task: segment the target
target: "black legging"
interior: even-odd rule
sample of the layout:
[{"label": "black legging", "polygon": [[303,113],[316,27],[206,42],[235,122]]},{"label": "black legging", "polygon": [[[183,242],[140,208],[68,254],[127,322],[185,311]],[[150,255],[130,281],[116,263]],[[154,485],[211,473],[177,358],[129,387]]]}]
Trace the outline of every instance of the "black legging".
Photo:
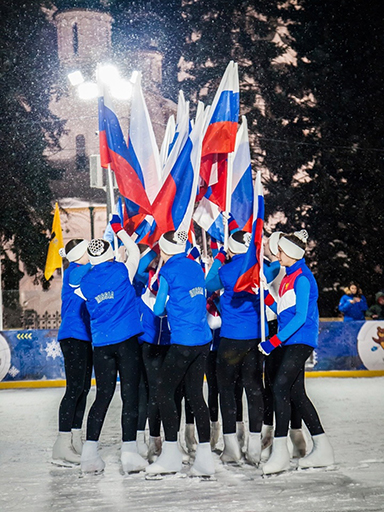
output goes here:
[{"label": "black legging", "polygon": [[203,383],[206,364],[206,360],[209,350],[209,344],[199,346],[193,346],[171,345],[167,353],[159,373],[158,386],[158,397],[160,410],[166,441],[177,442],[177,434],[179,427],[179,421],[177,408],[175,398],[175,394],[177,389],[184,380],[185,387],[185,395],[195,417],[196,425],[199,437],[199,443],[209,442],[210,438],[210,434],[209,411],[203,396]]},{"label": "black legging", "polygon": [[149,387],[148,381],[143,359],[142,349],[142,345],[140,345],[141,355],[140,361],[141,367],[139,389],[139,399],[138,418],[137,431],[143,431],[145,430],[148,413]]},{"label": "black legging", "polygon": [[305,374],[304,364],[313,351],[312,347],[302,344],[292,345],[284,346],[278,349],[282,352],[280,364],[277,370],[273,383],[274,404],[276,420],[276,426],[275,437],[283,437],[287,436],[289,423],[291,415],[291,400],[305,423],[312,436],[320,434],[324,432],[317,412],[306,393],[304,380]]},{"label": "black legging", "polygon": [[217,372],[220,396],[220,405],[223,422],[223,434],[236,433],[236,421],[238,418],[237,414],[236,385],[240,378],[247,394],[249,423],[250,432],[260,432],[263,418],[263,410],[262,355],[258,349],[259,339],[243,340],[237,340],[226,338],[221,338],[218,351],[217,368]]},{"label": "black legging", "polygon": [[209,351],[207,358],[206,365],[206,374],[208,389],[208,404],[211,422],[218,422],[219,404],[219,394],[217,378],[217,350],[213,351]]},{"label": "black legging", "polygon": [[140,377],[140,349],[137,337],[135,336],[120,343],[94,348],[94,365],[97,391],[95,400],[89,412],[87,424],[87,440],[96,441],[98,440],[109,405],[113,397],[116,385],[117,373],[120,377],[120,391],[123,404],[122,409],[122,438],[124,442],[136,440],[136,436],[138,416],[138,392]]},{"label": "black legging", "polygon": [[159,372],[169,348],[169,345],[155,345],[143,342],[142,349],[143,360],[146,372],[149,390],[148,409],[149,429],[151,437],[159,437],[161,424],[160,411],[158,401],[158,380]]},{"label": "black legging", "polygon": [[91,385],[92,367],[93,354],[91,342],[83,341],[72,338],[60,340],[60,346],[63,354],[64,360],[66,379],[66,390],[59,407],[59,432],[69,432],[73,429],[80,429],[82,425],[86,403],[87,396]]},{"label": "black legging", "polygon": [[[284,353],[279,346],[278,348],[274,349],[268,357],[265,357],[264,364],[264,391],[263,395],[264,401],[264,424],[269,425],[273,425],[274,408],[273,385],[274,380],[282,359]],[[291,399],[291,410],[290,427],[293,429],[300,429],[302,426],[302,421],[301,416]],[[270,335],[277,333],[275,332],[272,334],[270,329]],[[273,322],[269,322],[270,325]]]}]

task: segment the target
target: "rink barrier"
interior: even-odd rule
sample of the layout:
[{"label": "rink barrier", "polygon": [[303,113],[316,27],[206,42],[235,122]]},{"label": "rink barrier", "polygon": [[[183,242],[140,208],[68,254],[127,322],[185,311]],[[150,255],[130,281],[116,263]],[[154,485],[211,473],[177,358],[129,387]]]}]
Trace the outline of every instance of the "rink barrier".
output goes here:
[{"label": "rink barrier", "polygon": [[[327,320],[320,322],[318,346],[306,364],[306,377],[369,377],[384,376],[384,321],[374,321],[344,322]],[[49,330],[9,330],[0,332],[0,389],[23,387],[58,387],[65,386],[65,374],[63,357],[57,337],[58,329]]]},{"label": "rink barrier", "polygon": [[[308,378],[361,378],[384,377],[384,370],[380,371],[359,370],[361,371],[329,371],[319,372],[315,371],[305,372],[305,376]],[[66,382],[64,378],[59,380],[27,381],[0,382],[0,390],[5,389],[48,388],[53,388],[66,387]],[[97,383],[93,377],[91,383],[93,387]]]}]

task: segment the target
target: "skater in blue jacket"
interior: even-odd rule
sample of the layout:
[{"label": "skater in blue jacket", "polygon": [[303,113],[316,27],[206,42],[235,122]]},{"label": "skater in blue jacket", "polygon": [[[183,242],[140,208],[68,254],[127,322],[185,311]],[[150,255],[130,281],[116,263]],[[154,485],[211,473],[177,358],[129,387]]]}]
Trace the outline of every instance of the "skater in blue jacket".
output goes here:
[{"label": "skater in blue jacket", "polygon": [[260,343],[259,350],[268,356],[273,350],[281,350],[280,363],[273,381],[274,406],[276,421],[276,427],[271,456],[263,468],[264,474],[276,473],[290,469],[290,457],[287,444],[288,427],[291,415],[291,401],[293,402],[312,436],[313,448],[310,454],[299,460],[299,467],[322,467],[334,464],[334,457],[332,448],[322,426],[317,412],[306,393],[304,380],[305,362],[317,345],[319,322],[319,316],[317,304],[318,296],[318,288],[315,278],[305,263],[304,257],[308,233],[303,230],[290,235],[283,235],[278,242],[278,257],[280,264],[286,268],[286,274],[281,281],[278,300],[270,306],[277,313],[278,333],[267,340]]},{"label": "skater in blue jacket", "polygon": [[82,425],[86,404],[87,396],[91,385],[92,365],[92,350],[89,314],[83,300],[74,293],[82,277],[90,268],[87,252],[88,241],[83,239],[73,239],[68,242],[60,254],[70,262],[68,268],[64,271],[62,291],[61,323],[58,334],[58,339],[63,354],[66,378],[66,390],[59,407],[59,433],[53,448],[52,458],[54,463],[63,464],[79,464],[82,450]]},{"label": "skater in blue jacket", "polygon": [[77,293],[86,300],[86,304],[90,314],[96,384],[97,391],[95,400],[89,412],[87,423],[87,433],[81,457],[81,467],[84,472],[101,472],[105,465],[98,452],[98,441],[106,414],[114,393],[118,373],[120,378],[120,391],[123,404],[122,411],[122,434],[121,461],[124,472],[134,472],[145,468],[147,461],[141,457],[137,450],[136,438],[138,415],[138,392],[140,376],[140,350],[138,337],[141,333],[141,327],[135,292],[132,283],[139,264],[140,254],[138,247],[123,229],[118,216],[113,216],[111,223],[112,228],[124,245],[127,253],[126,263],[116,261],[110,244],[102,239],[92,240],[88,247],[88,254],[92,268],[82,279]]},{"label": "skater in blue jacket", "polygon": [[178,386],[184,381],[186,397],[190,405],[195,418],[199,439],[195,460],[190,474],[208,476],[214,474],[214,466],[210,446],[210,430],[209,411],[203,396],[203,380],[211,338],[211,333],[206,316],[206,297],[204,275],[202,268],[198,263],[185,256],[187,233],[171,231],[161,235],[159,243],[164,264],[160,272],[160,284],[154,309],[155,314],[163,316],[166,309],[171,335],[171,345],[161,367],[158,384],[158,398],[165,435],[162,452],[158,460],[146,468],[147,474],[172,473],[180,471],[182,464],[182,454],[179,450],[177,440],[179,425],[175,395]]}]

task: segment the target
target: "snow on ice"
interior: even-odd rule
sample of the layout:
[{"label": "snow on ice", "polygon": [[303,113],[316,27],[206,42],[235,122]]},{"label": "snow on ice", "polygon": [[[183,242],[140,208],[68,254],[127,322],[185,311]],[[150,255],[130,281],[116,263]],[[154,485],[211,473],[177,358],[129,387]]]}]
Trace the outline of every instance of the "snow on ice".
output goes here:
[{"label": "snow on ice", "polygon": [[[335,449],[337,466],[330,470],[295,470],[279,475],[263,478],[260,470],[246,464],[241,467],[223,466],[217,454],[215,480],[169,477],[162,480],[146,480],[143,473],[129,476],[121,475],[119,462],[121,401],[117,391],[113,400],[104,425],[100,442],[102,456],[107,464],[104,474],[97,476],[82,476],[79,469],[60,468],[51,464],[51,450],[56,437],[58,405],[63,394],[62,388],[0,390],[0,511],[51,512],[86,512],[90,511],[113,512],[127,511],[176,512],[202,511],[229,512],[290,512],[376,512],[384,510],[384,377],[348,379],[316,378],[307,380],[308,392],[318,409],[324,426]],[[89,395],[88,406],[92,403],[95,391],[93,387]]]}]

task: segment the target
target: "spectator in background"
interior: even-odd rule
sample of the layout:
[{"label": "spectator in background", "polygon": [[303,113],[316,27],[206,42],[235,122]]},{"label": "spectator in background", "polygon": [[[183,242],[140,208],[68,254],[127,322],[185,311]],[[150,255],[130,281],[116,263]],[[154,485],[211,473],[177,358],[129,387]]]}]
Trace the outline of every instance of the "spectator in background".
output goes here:
[{"label": "spectator in background", "polygon": [[376,303],[370,307],[366,313],[366,316],[374,320],[383,320],[384,318],[384,291],[380,291],[375,294]]},{"label": "spectator in background", "polygon": [[365,320],[365,313],[368,308],[367,302],[365,297],[363,296],[362,291],[358,284],[354,282],[351,282],[348,287],[344,289],[345,294],[341,298],[338,307],[339,311],[344,314],[344,321],[348,321]]}]

